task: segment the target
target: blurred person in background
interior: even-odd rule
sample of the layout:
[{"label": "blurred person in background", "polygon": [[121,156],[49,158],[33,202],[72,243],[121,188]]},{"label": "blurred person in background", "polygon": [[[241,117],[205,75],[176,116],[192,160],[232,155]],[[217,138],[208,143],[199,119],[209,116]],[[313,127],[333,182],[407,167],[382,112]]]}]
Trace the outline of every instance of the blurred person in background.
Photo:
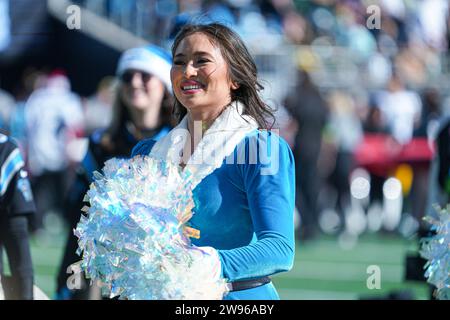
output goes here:
[{"label": "blurred person in background", "polygon": [[442,107],[441,96],[438,90],[434,88],[426,88],[423,92],[421,97],[423,106],[423,110],[419,126],[414,130],[413,137],[426,137],[430,143],[431,142],[434,141],[437,136],[441,120],[442,114]]},{"label": "blurred person in background", "polygon": [[9,93],[5,91],[0,89],[0,129],[7,130],[9,130],[9,124],[11,116],[12,113],[14,108],[15,102],[14,97],[9,94]]},{"label": "blurred person in background", "polygon": [[[373,139],[383,139],[389,136],[389,129],[387,125],[386,120],[373,95],[370,99],[367,114],[362,124],[363,126],[364,141],[362,143],[370,144],[369,137],[376,137]],[[382,163],[374,163],[373,161],[366,168],[368,171],[370,178],[370,187],[369,200],[371,205],[377,203],[377,205],[381,205],[383,201],[383,184],[386,178],[386,171],[384,163],[389,160],[386,157]],[[384,156],[384,149],[378,149],[376,145],[366,146],[374,151],[375,149],[380,156],[380,158]],[[361,159],[357,159],[357,161]]]},{"label": "blurred person in background", "polygon": [[428,88],[423,91],[422,98],[423,109],[419,125],[414,129],[412,141],[406,150],[412,150],[407,153],[415,156],[410,160],[412,169],[413,177],[410,195],[407,199],[410,213],[415,220],[416,228],[420,227],[424,227],[422,219],[426,213],[427,201],[429,190],[430,181],[429,180],[432,161],[434,157],[435,141],[438,136],[439,131],[439,122],[441,118],[441,100],[439,92],[432,88]]},{"label": "blurred person in background", "polygon": [[389,136],[385,136],[385,141],[378,145],[379,151],[378,155],[382,157],[378,163],[379,175],[372,169],[372,186],[379,186],[370,191],[372,195],[378,193],[377,199],[381,196],[381,184],[391,176],[396,178],[401,184],[402,195],[405,201],[399,198],[400,208],[400,213],[392,213],[391,217],[400,216],[398,222],[388,223],[387,231],[392,231],[396,228],[405,236],[412,234],[418,226],[426,209],[429,168],[433,152],[429,144],[427,136],[429,129],[433,127],[433,118],[438,117],[439,107],[435,96],[429,92],[425,94],[423,101],[416,92],[406,88],[401,77],[395,72],[388,83],[387,88],[376,95],[376,103],[381,111],[381,116],[385,121]]},{"label": "blurred person in background", "polygon": [[23,73],[21,80],[13,91],[16,101],[16,103],[11,113],[9,121],[9,130],[10,136],[14,138],[17,143],[26,164],[28,163],[28,145],[27,128],[25,116],[25,110],[26,102],[32,93],[45,85],[47,74],[32,67],[28,67]]},{"label": "blurred person in background", "polygon": [[367,114],[363,122],[363,128],[364,132],[376,134],[388,134],[388,129],[384,120],[382,112],[380,108],[376,103],[374,99],[370,99]]},{"label": "blurred person in background", "polygon": [[[360,142],[363,136],[361,119],[357,115],[355,101],[351,94],[343,91],[336,90],[330,93],[327,100],[330,107],[330,113],[329,120],[326,127],[327,134],[332,142],[335,150],[335,166],[329,178],[330,183],[334,188],[337,194],[336,204],[335,208],[342,221],[345,221],[345,217],[351,208],[350,177],[351,172],[354,168],[354,151],[356,147]],[[345,225],[341,224],[342,228]]]},{"label": "blurred person in background", "polygon": [[68,278],[71,274],[69,266],[81,259],[76,253],[78,247],[77,239],[72,232],[80,219],[83,199],[93,179],[93,171],[101,169],[106,161],[114,157],[128,158],[133,147],[142,139],[149,138],[156,140],[166,135],[172,127],[171,118],[171,109],[173,102],[170,78],[171,59],[170,54],[157,46],[149,45],[149,46],[130,49],[123,53],[119,61],[116,74],[119,79],[115,92],[113,107],[112,121],[106,129],[99,129],[90,136],[88,148],[82,161],[78,167],[75,180],[71,187],[66,200],[65,211],[69,226],[69,233],[64,255],[60,268],[57,281],[56,299],[78,299],[99,298],[99,294],[94,298],[96,290],[88,290],[86,285],[80,290],[71,290],[67,285]]},{"label": "blurred person in background", "polygon": [[70,143],[83,135],[83,116],[80,98],[71,91],[69,80],[61,70],[54,70],[47,79],[45,86],[34,91],[26,102],[25,109],[25,119],[27,128],[28,148],[28,166],[31,176],[31,180],[36,200],[37,216],[33,228],[38,230],[44,228],[44,217],[50,212],[62,215],[63,205],[62,201],[67,183],[68,170],[72,160],[69,154]]},{"label": "blurred person in background", "polygon": [[[5,299],[33,300],[33,270],[31,254],[29,244],[29,235],[28,231],[29,223],[29,219],[36,211],[32,192],[27,173],[24,168],[24,161],[15,142],[8,136],[0,130],[0,242],[0,300]],[[3,248],[5,248],[11,272],[11,276],[4,275],[3,258]]]},{"label": "blurred person in background", "polygon": [[99,129],[105,129],[110,123],[112,119],[112,106],[114,98],[114,78],[110,77],[104,77],[100,82],[97,89],[95,95],[87,99],[84,103],[85,131],[85,135],[89,136],[95,131]]},{"label": "blurred person in background", "polygon": [[436,144],[436,153],[434,161],[435,170],[432,171],[431,177],[433,184],[434,190],[430,190],[430,202],[428,210],[431,214],[434,209],[430,208],[435,204],[444,206],[449,202],[450,196],[450,116],[445,116],[440,119],[440,125],[437,131],[435,140]]},{"label": "blurred person in background", "polygon": [[312,81],[309,74],[305,71],[299,68],[297,84],[288,95],[284,102],[286,108],[298,125],[298,129],[295,137],[293,153],[295,158],[296,172],[296,206],[301,216],[300,229],[297,235],[302,239],[307,240],[315,236],[318,230],[318,215],[317,198],[319,190],[320,181],[317,165],[321,146],[322,132],[328,117],[328,108],[327,104]]},{"label": "blurred person in background", "polygon": [[389,82],[386,90],[382,90],[377,96],[377,102],[387,122],[391,135],[399,143],[404,145],[411,141],[413,134],[415,128],[419,125],[422,111],[422,103],[420,97],[417,93],[406,88],[400,76],[394,73]]}]

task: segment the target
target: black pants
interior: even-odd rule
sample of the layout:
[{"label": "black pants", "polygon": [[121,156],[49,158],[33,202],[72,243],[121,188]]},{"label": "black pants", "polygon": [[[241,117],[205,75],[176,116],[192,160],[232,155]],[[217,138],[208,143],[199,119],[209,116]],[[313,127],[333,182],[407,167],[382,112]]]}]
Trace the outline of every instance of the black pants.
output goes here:
[{"label": "black pants", "polygon": [[53,172],[47,171],[41,175],[32,178],[32,186],[37,212],[31,223],[32,225],[32,230],[42,229],[44,225],[43,221],[45,216],[48,212],[52,211],[62,216],[63,208],[63,204],[67,183],[67,171],[57,171]]},{"label": "black pants", "polygon": [[301,219],[301,227],[298,236],[305,239],[313,235],[318,230],[318,216],[319,212],[317,203],[320,183],[320,179],[317,166],[318,154],[314,154],[303,151],[303,154],[298,154],[295,159],[296,163],[296,206],[299,211]]},{"label": "black pants", "polygon": [[350,204],[351,199],[350,190],[350,174],[352,170],[354,165],[353,158],[353,154],[349,152],[345,151],[339,150],[336,155],[336,159],[335,168],[332,173],[330,177],[331,183],[336,190],[337,195],[336,210],[341,217],[344,218],[346,209]]}]

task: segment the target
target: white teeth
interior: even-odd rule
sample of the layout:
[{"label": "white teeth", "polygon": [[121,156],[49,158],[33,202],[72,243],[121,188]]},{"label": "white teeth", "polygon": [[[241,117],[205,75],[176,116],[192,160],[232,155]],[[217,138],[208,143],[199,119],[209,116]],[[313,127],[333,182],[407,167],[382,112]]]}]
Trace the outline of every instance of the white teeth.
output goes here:
[{"label": "white teeth", "polygon": [[194,85],[188,85],[190,86],[185,86],[184,85],[183,90],[185,90],[200,89],[201,87],[202,86]]}]

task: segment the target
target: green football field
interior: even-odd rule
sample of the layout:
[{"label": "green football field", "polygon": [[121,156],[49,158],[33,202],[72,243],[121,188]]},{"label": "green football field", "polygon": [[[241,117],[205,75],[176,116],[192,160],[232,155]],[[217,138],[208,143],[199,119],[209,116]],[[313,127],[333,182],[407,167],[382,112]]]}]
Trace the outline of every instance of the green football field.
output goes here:
[{"label": "green football field", "polygon": [[[372,234],[362,236],[352,248],[342,249],[335,237],[324,236],[312,242],[303,243],[298,242],[296,246],[296,254],[294,268],[289,272],[274,276],[273,279],[282,299],[341,299],[350,300],[357,299],[361,296],[384,297],[392,291],[409,291],[415,299],[429,299],[429,290],[426,283],[405,281],[404,276],[405,270],[404,263],[406,254],[418,249],[417,241],[413,239],[408,240],[397,237]],[[65,237],[61,233],[52,235],[46,234],[40,237],[32,239],[32,252],[35,271],[35,282],[49,297],[54,298],[56,273],[62,256]],[[369,266],[376,266],[379,271],[379,288],[368,289],[367,282],[373,271],[368,272]]]}]

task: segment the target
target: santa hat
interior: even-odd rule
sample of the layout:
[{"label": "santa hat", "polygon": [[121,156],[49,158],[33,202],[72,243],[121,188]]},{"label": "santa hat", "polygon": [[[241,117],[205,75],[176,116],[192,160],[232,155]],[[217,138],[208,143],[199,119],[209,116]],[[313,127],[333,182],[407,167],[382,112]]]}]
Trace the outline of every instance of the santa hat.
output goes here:
[{"label": "santa hat", "polygon": [[172,63],[171,55],[163,49],[154,45],[149,45],[144,47],[133,48],[125,51],[120,58],[116,73],[120,77],[126,70],[133,69],[140,70],[151,74],[158,77],[164,84],[169,91],[171,91],[170,71]]}]

